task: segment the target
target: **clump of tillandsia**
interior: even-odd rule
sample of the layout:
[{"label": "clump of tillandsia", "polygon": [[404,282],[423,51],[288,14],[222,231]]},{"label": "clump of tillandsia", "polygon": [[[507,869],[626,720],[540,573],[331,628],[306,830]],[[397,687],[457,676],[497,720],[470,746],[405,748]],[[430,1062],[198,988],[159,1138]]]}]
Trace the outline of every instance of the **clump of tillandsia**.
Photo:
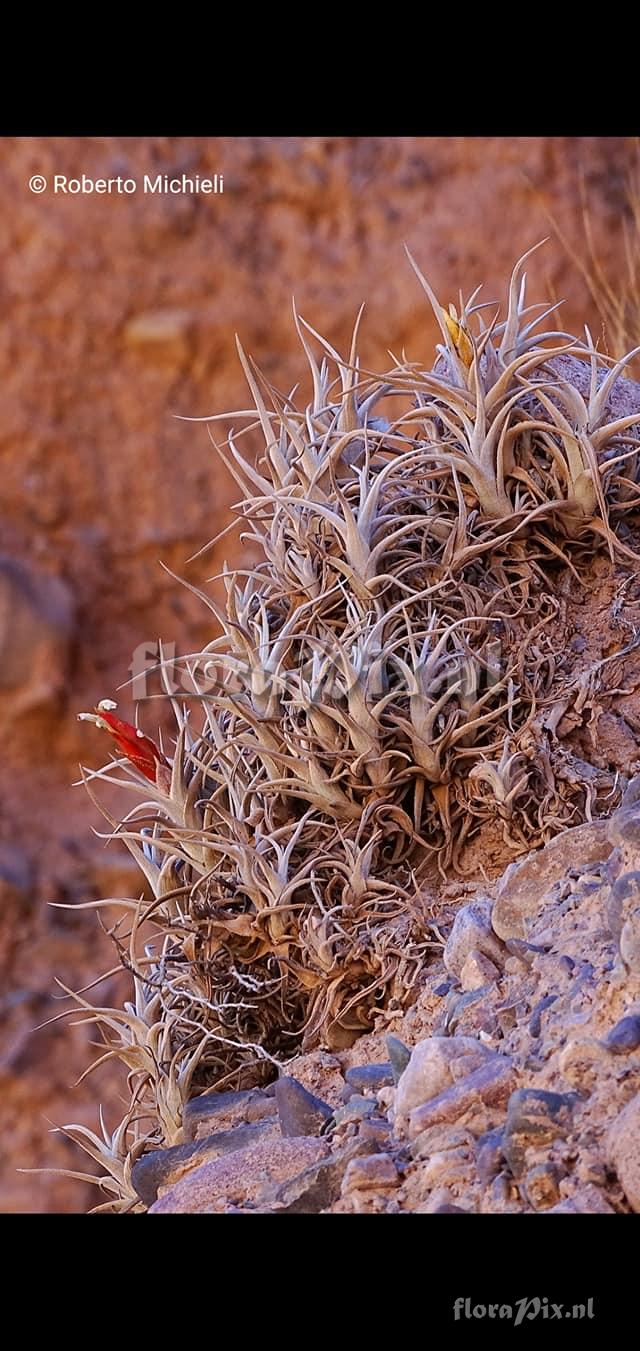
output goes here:
[{"label": "clump of tillandsia", "polygon": [[[136,1004],[119,1016],[100,1008],[86,1014],[103,1026],[108,1055],[125,1061],[143,1142],[172,1143],[178,1136],[182,1101],[195,1087],[247,1085],[270,1073],[298,1047],[349,1045],[392,1000],[399,1009],[415,997],[421,966],[440,939],[424,895],[425,878],[465,867],[461,851],[481,825],[492,821],[515,852],[533,847],[595,806],[582,785],[554,779],[554,736],[542,716],[556,672],[553,627],[558,613],[549,572],[602,544],[631,553],[616,537],[614,515],[638,504],[636,416],[607,421],[607,401],[623,363],[606,373],[590,339],[535,329],[551,312],[525,306],[524,258],[513,269],[505,318],[484,322],[476,297],[445,312],[419,271],[444,339],[432,371],[403,358],[380,376],[362,371],[357,354],[358,317],[348,358],[343,358],[296,314],[295,323],[310,368],[311,400],[279,394],[238,347],[253,406],[206,421],[237,424],[216,448],[243,492],[236,511],[263,560],[244,572],[225,569],[226,605],[222,609],[204,594],[221,630],[204,651],[184,657],[193,699],[175,705],[177,736],[171,756],[117,716],[108,700],[90,716],[115,739],[121,781],[140,799],[123,822],[110,824],[140,865],[153,899],[124,902],[112,936],[136,987]],[[585,401],[553,363],[568,358],[588,364],[591,391]],[[248,447],[255,432],[264,443],[257,460]],[[85,779],[114,776],[114,764]]]}]

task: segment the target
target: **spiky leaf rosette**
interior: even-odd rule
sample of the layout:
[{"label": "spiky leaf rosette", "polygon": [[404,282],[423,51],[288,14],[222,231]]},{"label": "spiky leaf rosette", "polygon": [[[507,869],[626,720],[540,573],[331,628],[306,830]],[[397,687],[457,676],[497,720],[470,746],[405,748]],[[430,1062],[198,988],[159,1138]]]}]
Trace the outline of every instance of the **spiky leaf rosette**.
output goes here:
[{"label": "spiky leaf rosette", "polygon": [[[601,545],[630,556],[614,525],[638,506],[636,416],[610,419],[607,400],[628,358],[609,369],[592,344],[555,331],[536,334],[538,307],[526,307],[523,258],[509,283],[506,318],[484,321],[475,297],[446,313],[419,272],[443,334],[433,370],[400,358],[381,376],[363,371],[357,355],[358,320],[347,359],[293,314],[310,370],[313,396],[306,406],[275,391],[238,346],[253,406],[206,422],[236,424],[216,447],[243,492],[237,510],[262,561],[242,572],[225,570],[226,607],[203,595],[220,628],[206,650],[183,659],[193,692],[188,713],[176,704],[178,734],[172,761],[133,741],[138,763],[120,731],[127,785],[143,798],[115,831],[137,858],[155,900],[134,908],[126,950],[140,999],[169,1038],[162,1059],[140,1061],[150,1021],[122,1023],[108,1050],[128,1063],[137,1102],[145,1098],[159,1138],[175,1137],[182,1098],[197,1083],[243,1083],[300,1045],[348,1045],[392,1001],[400,1008],[414,997],[427,953],[437,940],[423,887],[430,873],[464,868],[464,847],[480,826],[493,821],[515,853],[525,851],[598,807],[587,788],[553,772],[558,751],[547,709],[557,696],[555,575]],[[576,368],[588,374],[584,396],[566,374]],[[250,447],[256,432],[264,444],[257,458]]]}]

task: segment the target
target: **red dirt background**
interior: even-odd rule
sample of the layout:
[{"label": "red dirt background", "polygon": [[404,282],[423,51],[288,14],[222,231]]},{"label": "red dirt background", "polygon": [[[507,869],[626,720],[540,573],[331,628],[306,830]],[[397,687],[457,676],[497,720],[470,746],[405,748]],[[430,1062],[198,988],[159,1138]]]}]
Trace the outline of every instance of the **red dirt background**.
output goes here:
[{"label": "red dirt background", "polygon": [[[77,1150],[49,1130],[52,1123],[81,1122],[96,1127],[99,1100],[111,1129],[120,1119],[114,1077],[108,1069],[76,1089],[73,1084],[91,1057],[91,1029],[61,1022],[35,1034],[31,1030],[66,1006],[53,1000],[55,976],[76,989],[109,968],[114,957],[91,912],[55,909],[46,902],[76,903],[98,896],[137,894],[138,880],[119,845],[106,848],[93,832],[104,824],[81,788],[72,788],[80,761],[96,768],[107,756],[101,734],[75,718],[102,697],[118,697],[123,717],[133,712],[124,683],[137,645],[163,637],[185,653],[211,637],[211,616],[159,563],[199,584],[241,553],[236,534],[195,564],[186,560],[227,523],[235,491],[215,458],[204,426],[180,420],[246,405],[234,333],[277,386],[290,389],[305,371],[290,313],[293,293],[302,315],[338,348],[345,348],[359,304],[368,302],[360,338],[363,365],[387,365],[387,348],[430,364],[435,331],[424,295],[402,252],[406,242],[444,303],[484,282],[486,299],[501,298],[513,261],[552,230],[544,205],[578,252],[585,257],[580,184],[584,181],[595,242],[611,280],[622,279],[628,178],[637,162],[635,142],[624,138],[90,138],[4,141],[0,147],[3,330],[0,345],[2,384],[0,554],[0,719],[2,730],[0,849],[0,1066],[3,1211],[83,1211],[100,1199],[90,1186],[47,1174],[19,1173],[18,1167],[85,1167]],[[33,195],[27,187],[31,174],[106,177],[224,173],[224,196],[87,196]],[[556,237],[530,264],[530,299],[566,298],[562,325],[579,332],[586,320],[597,336],[603,327],[584,282]],[[119,977],[107,978],[91,997],[111,1000]],[[146,732],[157,730],[157,703],[140,712]]]}]

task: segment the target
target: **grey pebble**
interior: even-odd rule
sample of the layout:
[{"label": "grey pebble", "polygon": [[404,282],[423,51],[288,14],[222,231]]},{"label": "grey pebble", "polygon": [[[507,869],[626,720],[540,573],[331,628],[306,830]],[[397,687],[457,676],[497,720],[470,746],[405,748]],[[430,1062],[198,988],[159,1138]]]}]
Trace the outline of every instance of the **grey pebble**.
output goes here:
[{"label": "grey pebble", "polygon": [[168,1148],[151,1151],[142,1155],[133,1166],[131,1174],[132,1183],[140,1199],[149,1207],[156,1201],[159,1187],[168,1184],[191,1165],[195,1167],[226,1155],[246,1148],[269,1135],[274,1130],[275,1118],[266,1118],[253,1123],[241,1125],[227,1131],[218,1132],[198,1141]]},{"label": "grey pebble", "polygon": [[621,958],[629,972],[640,973],[640,906],[637,906],[626,920],[622,928],[619,941],[619,949]]},{"label": "grey pebble", "polygon": [[478,1138],[476,1150],[476,1172],[479,1179],[485,1185],[491,1182],[500,1172],[504,1165],[504,1131],[499,1127],[487,1132]]},{"label": "grey pebble", "polygon": [[479,989],[460,994],[452,990],[447,998],[446,1009],[442,1030],[443,1035],[453,1035],[457,1026],[465,1011],[487,995],[490,987],[484,986]]},{"label": "grey pebble", "polygon": [[335,1112],[335,1120],[336,1126],[365,1119],[375,1114],[378,1110],[376,1099],[354,1093],[347,1103]]},{"label": "grey pebble", "polygon": [[550,1144],[559,1136],[564,1137],[568,1132],[573,1108],[578,1096],[574,1093],[561,1094],[535,1089],[518,1089],[511,1094],[508,1105],[504,1136],[504,1153],[512,1174],[516,1178],[520,1177],[525,1167],[527,1148]]},{"label": "grey pebble", "polygon": [[345,1081],[352,1089],[359,1093],[371,1092],[376,1093],[379,1089],[392,1085],[394,1081],[393,1070],[390,1062],[372,1063],[350,1068],[345,1072]]},{"label": "grey pebble", "polygon": [[538,1038],[541,1033],[541,1019],[542,1013],[556,1001],[558,995],[548,995],[539,1001],[534,1007],[529,1021],[528,1028],[530,1035],[534,1038]]},{"label": "grey pebble", "polygon": [[343,1179],[348,1165],[354,1159],[378,1152],[375,1142],[356,1139],[348,1142],[340,1149],[310,1166],[294,1178],[281,1184],[275,1184],[265,1196],[265,1205],[275,1213],[318,1213],[332,1205],[339,1198]]},{"label": "grey pebble", "polygon": [[443,952],[444,966],[451,975],[459,978],[466,961],[472,950],[476,950],[491,960],[499,970],[503,967],[504,949],[492,926],[492,914],[493,902],[487,897],[480,897],[462,906],[457,913]]},{"label": "grey pebble", "polygon": [[393,1080],[396,1085],[407,1066],[411,1057],[411,1051],[399,1038],[394,1035],[388,1035],[386,1038],[386,1045],[392,1072]]},{"label": "grey pebble", "polygon": [[521,1191],[535,1211],[540,1211],[548,1209],[560,1200],[558,1169],[551,1163],[537,1165],[529,1169],[521,1186]]},{"label": "grey pebble", "polygon": [[636,1049],[640,1044],[640,1015],[627,1015],[620,1020],[610,1030],[605,1038],[604,1043],[607,1049],[614,1054],[623,1054]]},{"label": "grey pebble", "polygon": [[325,1126],[333,1116],[333,1109],[325,1102],[312,1094],[294,1078],[289,1076],[282,1076],[275,1084],[275,1101],[283,1137],[319,1136]]},{"label": "grey pebble", "polygon": [[444,1214],[461,1213],[465,1214],[474,1213],[452,1203],[447,1203],[437,1207],[432,1213],[437,1214]]},{"label": "grey pebble", "polygon": [[274,1113],[272,1085],[265,1089],[257,1089],[222,1092],[207,1092],[189,1100],[183,1110],[183,1132],[185,1141],[191,1141],[195,1139],[200,1127],[215,1129],[215,1118],[221,1115],[235,1114],[237,1124],[254,1121]]}]

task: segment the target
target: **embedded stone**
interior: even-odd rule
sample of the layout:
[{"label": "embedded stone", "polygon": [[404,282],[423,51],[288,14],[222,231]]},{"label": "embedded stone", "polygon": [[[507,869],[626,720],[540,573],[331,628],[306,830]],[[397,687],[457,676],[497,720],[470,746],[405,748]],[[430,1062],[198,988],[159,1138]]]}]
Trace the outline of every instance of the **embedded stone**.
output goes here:
[{"label": "embedded stone", "polygon": [[[504,953],[501,945],[493,931],[491,922],[492,906],[491,899],[478,899],[464,906],[458,911],[450,934],[446,943],[443,955],[444,964],[448,971],[460,978],[464,967],[472,952],[482,954],[492,963],[492,973],[503,965]],[[478,988],[478,982],[465,986],[466,989]],[[496,978],[493,973],[489,979]]]},{"label": "embedded stone", "polygon": [[273,1117],[258,1122],[237,1127],[188,1144],[151,1151],[141,1156],[133,1166],[131,1175],[133,1185],[141,1200],[148,1206],[154,1204],[160,1189],[166,1189],[203,1164],[230,1153],[243,1149],[259,1140],[278,1137],[278,1121]]},{"label": "embedded stone", "polygon": [[375,1114],[378,1109],[378,1103],[375,1098],[354,1094],[345,1105],[339,1108],[335,1113],[336,1128],[352,1122],[360,1121]]},{"label": "embedded stone", "polygon": [[611,886],[605,905],[606,918],[610,930],[617,943],[620,943],[622,931],[627,920],[640,904],[640,871],[627,871],[617,878]]},{"label": "embedded stone", "polygon": [[345,1072],[345,1082],[358,1094],[375,1093],[381,1088],[391,1086],[394,1081],[392,1067],[390,1061],[380,1063],[373,1063],[352,1067]]},{"label": "embedded stone", "polygon": [[501,1126],[487,1132],[478,1139],[476,1149],[476,1172],[479,1179],[485,1185],[493,1181],[504,1166],[503,1131]]},{"label": "embedded stone", "polygon": [[251,1089],[242,1091],[216,1092],[212,1090],[190,1100],[183,1109],[183,1136],[187,1142],[210,1136],[215,1130],[230,1129],[237,1125],[250,1123],[266,1116],[273,1116],[276,1110],[272,1092],[268,1090]]},{"label": "embedded stone", "polygon": [[604,1044],[609,1052],[613,1054],[624,1054],[637,1049],[640,1045],[640,1015],[634,1014],[623,1017],[612,1027],[604,1039]]},{"label": "embedded stone", "polygon": [[515,1072],[512,1060],[505,1056],[490,1053],[485,1063],[472,1073],[445,1091],[411,1112],[408,1127],[409,1138],[413,1139],[429,1127],[440,1122],[454,1122],[464,1115],[477,1113],[482,1106],[493,1108],[505,1105],[515,1084]]},{"label": "embedded stone", "polygon": [[402,1131],[407,1127],[410,1115],[415,1108],[439,1095],[457,1080],[464,1078],[486,1061],[491,1052],[476,1038],[463,1036],[451,1037],[434,1036],[420,1041],[413,1049],[409,1063],[402,1075],[396,1091],[395,1110],[395,1124],[397,1130]]},{"label": "embedded stone", "polygon": [[333,1116],[333,1109],[321,1099],[313,1095],[293,1077],[283,1076],[275,1084],[275,1103],[277,1108],[282,1137],[318,1136]]},{"label": "embedded stone", "polygon": [[263,1197],[268,1195],[270,1186],[280,1186],[326,1156],[329,1149],[328,1141],[316,1139],[270,1139],[261,1139],[246,1147],[195,1168],[169,1188],[150,1208],[149,1214],[185,1214],[222,1213],[230,1207],[263,1204]]},{"label": "embedded stone", "polygon": [[640,906],[634,910],[624,923],[620,937],[619,944],[620,955],[627,970],[636,974],[640,972]]},{"label": "embedded stone", "polygon": [[386,1045],[393,1076],[393,1081],[397,1085],[411,1058],[411,1050],[397,1037],[391,1034],[386,1037]]},{"label": "embedded stone", "polygon": [[452,1203],[445,1203],[437,1206],[430,1212],[436,1214],[444,1214],[460,1213],[467,1214],[474,1213]]},{"label": "embedded stone", "polygon": [[557,1168],[551,1163],[538,1164],[527,1171],[521,1188],[530,1204],[535,1211],[545,1210],[559,1202],[559,1177]]},{"label": "embedded stone", "polygon": [[498,886],[492,913],[492,925],[496,934],[505,942],[510,939],[526,940],[532,923],[538,915],[552,886],[563,878],[569,869],[582,869],[607,858],[613,847],[606,834],[606,822],[598,820],[580,825],[564,831],[542,848],[511,864]]},{"label": "embedded stone", "polygon": [[583,1091],[591,1089],[596,1081],[599,1063],[606,1058],[607,1052],[603,1042],[594,1038],[571,1038],[563,1048],[558,1059],[558,1069],[568,1083]]},{"label": "embedded stone", "polygon": [[572,1196],[545,1210],[541,1213],[552,1214],[610,1214],[615,1213],[613,1208],[595,1186],[587,1185],[574,1192]]},{"label": "embedded stone", "polygon": [[500,978],[500,972],[496,964],[480,950],[472,949],[463,965],[460,975],[460,983],[464,991],[483,989]]},{"label": "embedded stone", "polygon": [[504,1134],[504,1153],[513,1177],[519,1178],[524,1171],[527,1149],[549,1144],[559,1137],[564,1138],[569,1131],[576,1094],[561,1094],[534,1089],[518,1089],[510,1095]]},{"label": "embedded stone", "polygon": [[399,1187],[401,1179],[397,1167],[390,1155],[385,1153],[381,1153],[352,1159],[346,1169],[342,1185],[342,1195],[346,1195],[354,1190]]},{"label": "embedded stone", "polygon": [[315,1161],[297,1175],[281,1185],[273,1187],[263,1194],[263,1203],[269,1207],[273,1213],[318,1213],[327,1209],[339,1199],[344,1176],[351,1160],[377,1153],[376,1145],[372,1141],[356,1138],[331,1154]]},{"label": "embedded stone", "polygon": [[607,1134],[605,1147],[607,1161],[614,1169],[633,1212],[640,1213],[640,1094],[636,1094],[617,1116]]}]

